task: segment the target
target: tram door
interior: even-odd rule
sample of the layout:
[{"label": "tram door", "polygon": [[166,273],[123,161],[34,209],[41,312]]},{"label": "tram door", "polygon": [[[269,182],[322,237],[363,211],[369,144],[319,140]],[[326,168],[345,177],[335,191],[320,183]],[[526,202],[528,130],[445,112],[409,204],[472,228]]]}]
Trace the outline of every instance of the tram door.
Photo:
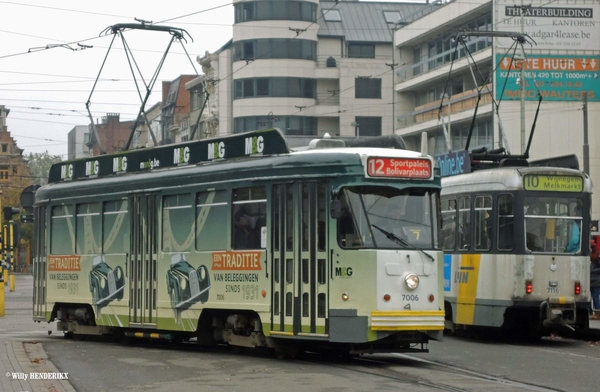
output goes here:
[{"label": "tram door", "polygon": [[156,194],[145,194],[143,195],[134,195],[131,199],[131,260],[129,269],[130,289],[130,326],[147,327],[155,327],[157,319],[157,278],[158,222],[157,218],[159,207]]},{"label": "tram door", "polygon": [[273,189],[271,251],[273,256],[271,273],[273,285],[272,294],[272,335],[301,336],[328,336],[326,322],[328,311],[328,276],[329,266],[327,231],[327,187],[325,183],[313,182],[301,182],[275,185]]},{"label": "tram door", "polygon": [[46,206],[40,206],[35,209],[34,241],[33,244],[33,275],[34,279],[33,292],[33,315],[35,320],[46,318],[47,272],[46,233],[47,235],[46,220]]}]

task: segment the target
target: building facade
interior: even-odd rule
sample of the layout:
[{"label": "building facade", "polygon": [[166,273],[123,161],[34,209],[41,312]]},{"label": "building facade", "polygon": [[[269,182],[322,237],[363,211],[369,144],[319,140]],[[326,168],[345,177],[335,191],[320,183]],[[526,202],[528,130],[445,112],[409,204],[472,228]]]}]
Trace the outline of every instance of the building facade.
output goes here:
[{"label": "building facade", "polygon": [[[534,0],[525,8],[516,0],[456,0],[441,5],[435,10],[397,29],[394,38],[398,61],[402,66],[396,70],[394,89],[397,95],[395,132],[403,137],[410,148],[418,149],[422,132],[428,133],[430,153],[437,154],[465,148],[467,136],[477,107],[470,148],[506,148],[513,154],[521,154],[526,150],[535,120],[535,127],[529,152],[530,159],[537,160],[572,154],[577,155],[580,167],[590,175],[595,184],[600,184],[600,160],[596,153],[600,148],[597,126],[600,120],[600,0],[584,0],[575,2],[560,0],[550,3]],[[527,40],[524,51],[514,45],[514,39],[499,36],[469,35],[463,38],[465,45],[455,40],[458,32],[524,33]],[[594,208],[592,219],[600,219],[600,209]],[[600,205],[600,196],[597,192],[593,198],[594,205]],[[447,141],[443,131],[445,124],[449,136]]]},{"label": "building facade", "polygon": [[2,196],[2,206],[16,206],[20,205],[20,194],[25,188],[33,183],[32,175],[23,155],[24,150],[19,148],[16,142],[8,130],[7,123],[7,118],[10,112],[4,105],[0,105],[0,192]]},{"label": "building facade", "polygon": [[87,144],[90,139],[90,127],[86,126],[78,125],[73,128],[68,134],[68,159],[72,159],[85,158],[91,156],[90,150]]},{"label": "building facade", "polygon": [[327,133],[332,136],[365,137],[392,133],[394,95],[392,85],[394,63],[392,47],[392,31],[399,21],[427,9],[428,5],[409,3],[384,3],[351,1],[331,2],[314,0],[294,1],[249,1],[237,0],[233,2],[235,15],[232,40],[216,52],[197,58],[205,73],[200,78],[209,94],[207,106],[200,121],[201,128],[211,135],[222,135],[278,126],[285,133],[291,146],[306,145],[310,139]]}]

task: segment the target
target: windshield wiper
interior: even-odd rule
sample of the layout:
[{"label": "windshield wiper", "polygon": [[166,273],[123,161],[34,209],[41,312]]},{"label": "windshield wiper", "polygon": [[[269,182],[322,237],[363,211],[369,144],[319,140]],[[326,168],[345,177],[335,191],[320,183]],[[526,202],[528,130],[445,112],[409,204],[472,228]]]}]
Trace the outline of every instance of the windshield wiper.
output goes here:
[{"label": "windshield wiper", "polygon": [[393,241],[407,249],[416,250],[420,251],[422,253],[432,261],[435,261],[434,257],[425,252],[421,249],[411,244],[405,240],[399,237],[393,233],[387,231],[382,228],[375,225],[376,224],[371,224],[371,226],[377,229],[381,232],[389,239]]}]

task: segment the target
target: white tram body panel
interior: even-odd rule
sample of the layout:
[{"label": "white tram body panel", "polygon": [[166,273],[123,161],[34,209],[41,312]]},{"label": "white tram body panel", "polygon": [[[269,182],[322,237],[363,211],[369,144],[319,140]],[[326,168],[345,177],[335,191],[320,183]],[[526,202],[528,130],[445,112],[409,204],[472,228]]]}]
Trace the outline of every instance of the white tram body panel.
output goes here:
[{"label": "white tram body panel", "polygon": [[[590,296],[589,281],[589,214],[591,199],[591,180],[582,172],[570,169],[535,167],[508,167],[478,171],[443,179],[442,200],[443,227],[451,228],[456,238],[467,223],[469,227],[468,240],[454,239],[447,230],[443,237],[452,239],[444,247],[444,285],[447,326],[453,328],[474,326],[497,327],[546,333],[556,329],[587,328]],[[577,250],[567,250],[574,222],[578,225],[580,238]],[[582,206],[584,212],[577,216],[572,216],[571,211]],[[510,203],[511,213],[502,211]],[[527,183],[532,178],[539,180],[532,185]]]}]

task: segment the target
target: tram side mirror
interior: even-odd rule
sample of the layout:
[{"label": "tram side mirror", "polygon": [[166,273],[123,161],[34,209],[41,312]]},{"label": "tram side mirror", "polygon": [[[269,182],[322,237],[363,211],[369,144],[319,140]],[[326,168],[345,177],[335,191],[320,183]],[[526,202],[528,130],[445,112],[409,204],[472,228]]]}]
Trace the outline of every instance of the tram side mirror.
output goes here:
[{"label": "tram side mirror", "polygon": [[330,214],[333,219],[339,219],[341,216],[341,204],[339,200],[332,200],[330,206]]}]

